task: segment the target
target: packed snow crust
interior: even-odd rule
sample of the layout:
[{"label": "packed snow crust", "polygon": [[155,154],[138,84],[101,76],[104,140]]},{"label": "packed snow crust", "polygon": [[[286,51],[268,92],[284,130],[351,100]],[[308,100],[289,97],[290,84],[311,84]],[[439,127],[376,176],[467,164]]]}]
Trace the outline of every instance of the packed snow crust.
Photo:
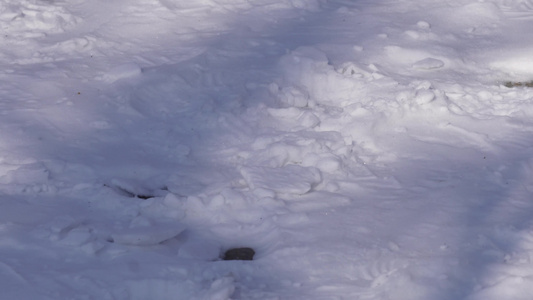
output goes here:
[{"label": "packed snow crust", "polygon": [[[0,271],[1,299],[191,300],[261,299],[530,300],[533,290],[533,88],[505,88],[504,83],[533,81],[533,0],[392,0],[118,0],[114,1],[0,0]],[[226,249],[251,247],[256,253],[253,261],[222,261]]]}]

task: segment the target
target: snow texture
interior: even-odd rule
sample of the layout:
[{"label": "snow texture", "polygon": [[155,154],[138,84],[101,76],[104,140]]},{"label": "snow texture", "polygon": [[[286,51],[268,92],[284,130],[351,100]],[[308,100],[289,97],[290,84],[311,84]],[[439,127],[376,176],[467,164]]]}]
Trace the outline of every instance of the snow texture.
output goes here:
[{"label": "snow texture", "polygon": [[[0,299],[33,300],[81,299],[108,300],[350,299],[399,300],[530,300],[533,294],[533,89],[524,84],[533,81],[533,35],[529,34],[533,19],[533,0],[366,1],[362,0],[118,0],[110,1],[0,0]],[[250,248],[256,253],[252,261],[222,260],[227,249]]]}]

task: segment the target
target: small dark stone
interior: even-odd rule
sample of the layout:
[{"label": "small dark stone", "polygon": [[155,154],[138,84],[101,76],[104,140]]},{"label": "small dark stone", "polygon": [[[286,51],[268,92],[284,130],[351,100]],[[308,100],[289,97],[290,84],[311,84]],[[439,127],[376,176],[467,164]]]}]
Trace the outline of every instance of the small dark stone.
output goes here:
[{"label": "small dark stone", "polygon": [[249,248],[233,248],[235,249],[230,249],[226,251],[224,256],[223,259],[226,260],[253,260],[254,254],[255,256],[255,252],[253,249]]},{"label": "small dark stone", "polygon": [[524,87],[524,86],[529,88],[533,87],[533,81],[525,82],[518,82],[508,81],[504,83],[504,87],[505,86],[509,88],[518,87]]}]

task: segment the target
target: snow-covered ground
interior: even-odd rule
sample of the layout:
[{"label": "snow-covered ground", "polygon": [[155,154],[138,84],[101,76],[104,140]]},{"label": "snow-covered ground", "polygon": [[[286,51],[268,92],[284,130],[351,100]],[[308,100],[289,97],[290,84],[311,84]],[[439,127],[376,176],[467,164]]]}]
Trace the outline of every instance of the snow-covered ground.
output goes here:
[{"label": "snow-covered ground", "polygon": [[[533,0],[113,0],[0,0],[0,298],[8,300],[73,299],[118,300],[177,299],[190,300],[259,299],[530,300],[533,294],[533,88],[504,86],[508,82],[533,81]],[[222,261],[226,249],[251,246],[256,253],[253,261]]]}]

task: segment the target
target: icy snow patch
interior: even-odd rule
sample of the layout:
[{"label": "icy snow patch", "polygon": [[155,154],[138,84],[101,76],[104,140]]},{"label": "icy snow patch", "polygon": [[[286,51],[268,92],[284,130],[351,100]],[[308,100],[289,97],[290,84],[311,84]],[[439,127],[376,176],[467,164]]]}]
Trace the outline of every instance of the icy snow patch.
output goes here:
[{"label": "icy snow patch", "polygon": [[196,239],[192,239],[185,242],[179,249],[178,256],[183,258],[190,259],[194,259],[208,261],[213,261],[219,258],[220,254],[220,247],[213,242],[205,240]]},{"label": "icy snow patch", "polygon": [[[0,183],[7,184],[7,183],[28,184],[39,184],[46,183],[49,178],[49,171],[43,164],[39,163],[33,163],[20,166],[0,165]],[[9,170],[3,174],[2,169]]]},{"label": "icy snow patch", "polygon": [[246,167],[241,169],[241,173],[249,186],[253,189],[261,188],[264,189],[272,190],[278,193],[289,194],[305,194],[322,181],[322,177],[320,171],[313,167],[304,167],[296,165],[288,165],[280,168],[254,167]]},{"label": "icy snow patch", "polygon": [[441,59],[435,58],[436,55],[424,50],[413,48],[407,48],[396,46],[386,46],[383,48],[385,53],[389,58],[391,62],[399,64],[410,64],[413,68],[426,69],[430,69],[439,68],[445,65]]},{"label": "icy snow patch", "polygon": [[173,225],[159,225],[155,226],[137,227],[124,229],[115,231],[111,236],[112,240],[118,244],[142,246],[155,245],[175,237],[185,230],[185,226]]},{"label": "icy snow patch", "polygon": [[225,276],[227,277],[220,278],[213,281],[209,289],[206,293],[202,300],[230,300],[232,295],[235,291],[235,282],[234,284],[235,279],[231,276]]},{"label": "icy snow patch", "polygon": [[[502,57],[502,59],[490,63],[491,68],[502,71],[508,73],[512,75],[520,76],[529,75],[529,76],[533,75],[533,58],[531,55],[531,49],[523,49],[525,50],[511,51],[500,51],[499,57]],[[531,78],[525,78],[529,80]]]},{"label": "icy snow patch", "polygon": [[141,67],[134,63],[126,63],[128,64],[123,64],[113,68],[106,74],[103,76],[103,80],[109,83],[112,83],[118,80],[132,77],[140,75],[142,72]]},{"label": "icy snow patch", "polygon": [[427,70],[436,69],[440,68],[444,66],[444,62],[441,60],[429,57],[428,57],[413,64],[413,68]]}]

